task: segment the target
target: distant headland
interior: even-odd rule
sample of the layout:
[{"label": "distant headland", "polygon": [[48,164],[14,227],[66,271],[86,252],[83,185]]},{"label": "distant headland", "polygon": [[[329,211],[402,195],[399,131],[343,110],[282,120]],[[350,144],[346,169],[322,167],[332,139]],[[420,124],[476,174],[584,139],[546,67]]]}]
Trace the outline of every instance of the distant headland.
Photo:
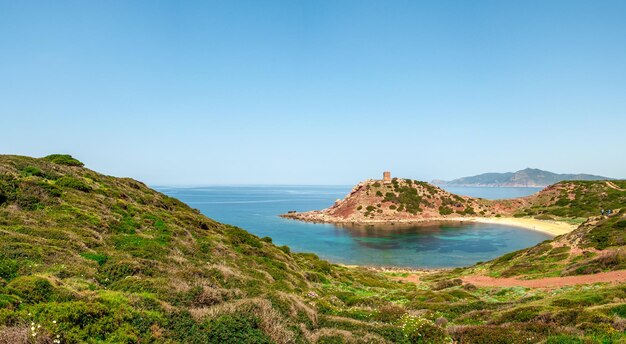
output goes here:
[{"label": "distant headland", "polygon": [[612,180],[612,178],[588,174],[560,174],[533,168],[527,168],[516,172],[496,173],[487,173],[455,179],[450,181],[438,180],[433,180],[432,183],[441,186],[452,186],[489,187],[545,187],[562,181],[573,180],[581,180],[585,181],[594,180]]}]

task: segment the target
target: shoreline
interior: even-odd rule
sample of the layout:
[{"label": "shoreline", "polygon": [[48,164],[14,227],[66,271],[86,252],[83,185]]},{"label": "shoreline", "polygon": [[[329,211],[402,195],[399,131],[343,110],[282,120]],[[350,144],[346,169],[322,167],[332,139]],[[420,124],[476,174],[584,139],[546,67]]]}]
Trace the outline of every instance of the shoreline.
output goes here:
[{"label": "shoreline", "polygon": [[542,220],[531,218],[499,217],[501,218],[494,217],[484,218],[476,217],[478,218],[471,218],[470,221],[478,223],[497,224],[508,225],[541,232],[555,237],[561,235],[569,233],[578,227],[577,225],[573,225],[565,222],[553,220]]},{"label": "shoreline", "polygon": [[450,222],[468,222],[490,224],[498,224],[512,226],[540,232],[547,234],[553,237],[569,233],[579,226],[573,225],[565,222],[553,220],[542,220],[531,218],[499,217],[454,217],[446,218],[442,217],[436,218],[409,219],[387,220],[348,221],[335,219],[327,217],[323,218],[303,218],[296,216],[301,213],[295,214],[284,214],[279,216],[284,218],[301,221],[315,223],[328,223],[358,225],[387,225],[406,224],[404,225]]}]

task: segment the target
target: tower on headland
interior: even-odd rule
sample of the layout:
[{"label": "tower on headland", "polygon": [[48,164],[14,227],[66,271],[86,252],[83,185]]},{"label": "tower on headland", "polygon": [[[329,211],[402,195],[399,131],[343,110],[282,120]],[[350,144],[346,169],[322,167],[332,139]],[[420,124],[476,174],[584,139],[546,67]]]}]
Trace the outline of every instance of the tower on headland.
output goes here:
[{"label": "tower on headland", "polygon": [[391,172],[389,171],[384,171],[383,174],[383,182],[386,183],[390,183],[391,181]]}]

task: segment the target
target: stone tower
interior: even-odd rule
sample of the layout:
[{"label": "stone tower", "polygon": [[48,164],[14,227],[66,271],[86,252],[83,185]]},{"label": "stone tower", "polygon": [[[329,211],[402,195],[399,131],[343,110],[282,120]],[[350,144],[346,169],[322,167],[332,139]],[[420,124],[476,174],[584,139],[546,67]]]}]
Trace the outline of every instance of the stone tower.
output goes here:
[{"label": "stone tower", "polygon": [[383,182],[386,183],[390,183],[391,181],[391,173],[390,171],[387,171],[383,172]]}]

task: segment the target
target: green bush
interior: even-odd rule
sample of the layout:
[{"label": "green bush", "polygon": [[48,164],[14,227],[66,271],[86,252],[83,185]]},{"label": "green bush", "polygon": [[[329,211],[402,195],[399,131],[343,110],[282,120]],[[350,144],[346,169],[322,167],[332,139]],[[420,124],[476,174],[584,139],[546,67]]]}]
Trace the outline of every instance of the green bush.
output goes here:
[{"label": "green bush", "polygon": [[111,284],[116,281],[133,275],[137,273],[138,269],[129,263],[125,262],[113,262],[109,261],[101,267],[99,271],[98,278],[99,282],[105,285]]},{"label": "green bush", "polygon": [[10,280],[16,277],[17,276],[18,266],[17,262],[15,260],[7,258],[0,258],[0,277],[6,280]]},{"label": "green bush", "polygon": [[406,314],[399,321],[399,325],[401,325],[403,331],[409,343],[419,343],[438,344],[449,343],[450,341],[444,329],[436,325],[431,321],[427,319]]},{"label": "green bush", "polygon": [[453,209],[444,206],[440,206],[439,209],[439,214],[442,215],[448,215],[453,213]]},{"label": "green bush", "polygon": [[388,323],[394,322],[401,318],[407,311],[403,308],[393,304],[390,304],[379,307],[373,318],[377,321],[386,322],[390,322]]},{"label": "green bush", "polygon": [[626,228],[626,220],[620,220],[618,221],[614,224],[614,226],[615,228],[622,229]]},{"label": "green bush", "polygon": [[86,184],[83,182],[75,178],[67,176],[64,176],[60,178],[54,183],[58,186],[72,188],[80,191],[87,192],[91,191],[91,187]]},{"label": "green bush", "polygon": [[268,344],[272,343],[271,339],[261,330],[259,318],[247,315],[223,315],[217,318],[207,321],[206,325],[206,330],[208,334],[207,343],[233,344],[246,343]]},{"label": "green bush", "polygon": [[84,164],[70,155],[62,154],[51,154],[41,159],[46,160],[56,164],[70,166],[76,166],[80,167],[84,166]]},{"label": "green bush", "polygon": [[499,319],[498,318],[498,323],[517,322],[526,322],[530,321],[536,317],[544,310],[540,307],[534,306],[525,306],[523,307],[519,307],[509,311],[502,313]]},{"label": "green bush", "polygon": [[108,258],[109,257],[105,254],[91,253],[86,252],[80,254],[83,258],[95,261],[101,266],[107,262]]},{"label": "green bush", "polygon": [[457,278],[458,279],[444,280],[440,281],[435,284],[432,288],[434,290],[441,290],[449,288],[456,286],[460,286],[462,284],[462,280]]},{"label": "green bush", "polygon": [[45,175],[39,168],[31,166],[27,166],[21,170],[22,174],[26,176],[33,176],[44,177]]},{"label": "green bush", "polygon": [[233,244],[237,246],[243,245],[247,245],[258,248],[263,247],[260,241],[257,237],[242,229],[234,226],[229,226],[227,234]]},{"label": "green bush", "polygon": [[152,238],[133,234],[122,234],[113,236],[113,242],[116,249],[121,250],[136,257],[150,259],[157,259],[167,254],[167,250],[165,247],[169,240],[165,237]]},{"label": "green bush", "polygon": [[126,278],[120,279],[115,282],[110,284],[108,288],[111,290],[123,291],[133,293],[145,293],[143,292],[153,293],[157,292],[156,285],[152,280],[142,278],[135,277],[131,278]]},{"label": "green bush", "polygon": [[14,279],[9,283],[7,287],[12,290],[24,300],[30,303],[36,303],[50,301],[54,295],[54,289],[51,283],[47,279],[35,276],[22,276]]},{"label": "green bush", "polygon": [[43,181],[40,182],[36,184],[43,189],[49,196],[54,197],[59,197],[62,195],[62,191],[59,188],[52,184]]},{"label": "green bush", "polygon": [[567,335],[557,335],[559,336],[555,336],[547,338],[545,344],[582,344],[587,343],[587,341],[577,336]]},{"label": "green bush", "polygon": [[452,336],[458,343],[487,344],[506,344],[529,343],[534,343],[541,342],[529,334],[524,335],[511,328],[485,325],[483,326],[467,326],[456,331]]},{"label": "green bush", "polygon": [[343,344],[347,343],[343,336],[339,335],[323,335],[318,339],[316,343],[319,344]]},{"label": "green bush", "polygon": [[464,211],[464,214],[469,215],[474,215],[476,214],[475,210],[471,207],[466,207]]},{"label": "green bush", "polygon": [[615,307],[611,308],[610,312],[616,315],[617,315],[622,318],[626,318],[626,304],[622,304]]}]

